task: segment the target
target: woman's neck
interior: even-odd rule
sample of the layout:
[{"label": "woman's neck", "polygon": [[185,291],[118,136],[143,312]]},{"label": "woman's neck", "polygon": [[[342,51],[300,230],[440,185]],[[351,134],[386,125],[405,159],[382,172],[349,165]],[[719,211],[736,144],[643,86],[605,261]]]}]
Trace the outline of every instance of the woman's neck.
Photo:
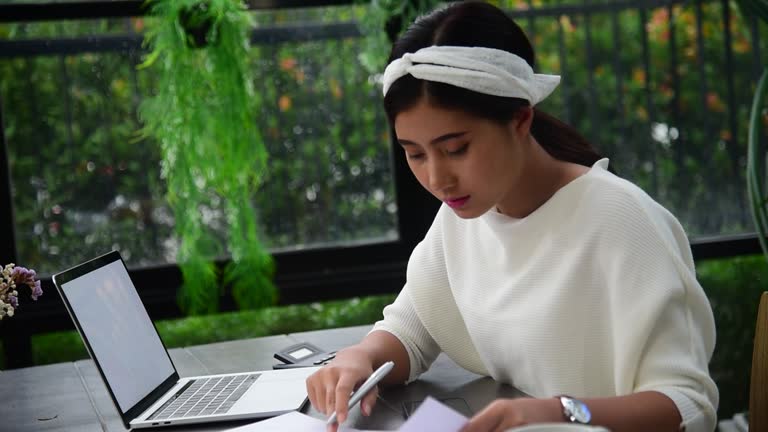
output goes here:
[{"label": "woman's neck", "polygon": [[523,218],[531,214],[550,199],[560,189],[582,175],[589,171],[589,167],[556,159],[544,150],[533,137],[531,137],[529,159],[520,175],[508,194],[504,202],[497,205],[497,211],[513,218]]}]

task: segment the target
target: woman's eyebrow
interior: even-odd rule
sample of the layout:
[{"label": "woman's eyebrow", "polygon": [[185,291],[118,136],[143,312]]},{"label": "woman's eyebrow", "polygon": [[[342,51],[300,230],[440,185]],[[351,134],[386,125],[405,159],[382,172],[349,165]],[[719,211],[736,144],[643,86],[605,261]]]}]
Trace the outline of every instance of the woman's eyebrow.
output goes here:
[{"label": "woman's eyebrow", "polygon": [[[447,140],[458,138],[468,133],[468,131],[463,131],[459,132],[455,132],[442,135],[430,141],[431,146]],[[415,142],[404,139],[398,139],[399,144],[404,146],[409,145],[416,145]]]}]

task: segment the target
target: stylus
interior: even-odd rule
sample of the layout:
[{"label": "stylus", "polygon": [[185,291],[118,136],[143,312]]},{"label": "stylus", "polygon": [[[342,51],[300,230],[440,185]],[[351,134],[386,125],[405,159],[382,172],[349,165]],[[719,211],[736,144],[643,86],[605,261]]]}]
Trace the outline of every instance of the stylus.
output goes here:
[{"label": "stylus", "polygon": [[[348,406],[350,409],[358,402],[386,376],[394,367],[394,362],[388,361],[383,364],[354,392],[350,398]],[[336,410],[328,417],[327,424],[330,425],[336,423],[337,416]]]}]

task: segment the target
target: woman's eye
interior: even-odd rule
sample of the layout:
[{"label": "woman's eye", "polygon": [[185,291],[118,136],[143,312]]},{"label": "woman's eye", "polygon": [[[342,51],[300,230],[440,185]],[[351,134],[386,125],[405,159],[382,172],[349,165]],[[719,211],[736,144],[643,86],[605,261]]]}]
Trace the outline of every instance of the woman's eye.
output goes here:
[{"label": "woman's eye", "polygon": [[417,154],[408,154],[407,152],[407,158],[411,160],[417,160],[422,159],[424,158],[424,154],[421,153]]},{"label": "woman's eye", "polygon": [[467,150],[469,144],[465,144],[460,147],[454,150],[451,150],[447,151],[448,154],[453,156],[460,155],[464,154]]}]

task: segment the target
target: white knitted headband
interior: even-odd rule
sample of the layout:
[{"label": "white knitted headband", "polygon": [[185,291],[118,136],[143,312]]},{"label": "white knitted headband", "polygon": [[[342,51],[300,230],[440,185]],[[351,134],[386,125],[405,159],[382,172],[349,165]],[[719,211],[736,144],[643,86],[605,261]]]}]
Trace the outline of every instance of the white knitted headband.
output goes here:
[{"label": "white knitted headband", "polygon": [[536,74],[523,58],[506,51],[482,47],[430,46],[411,53],[406,53],[400,58],[393,61],[386,67],[383,77],[383,92],[385,96],[393,83],[398,79],[408,74],[420,79],[448,84],[481,93],[504,97],[522,98],[529,101],[531,105],[535,105],[547,97],[556,88],[560,81],[560,76],[556,75]]}]

